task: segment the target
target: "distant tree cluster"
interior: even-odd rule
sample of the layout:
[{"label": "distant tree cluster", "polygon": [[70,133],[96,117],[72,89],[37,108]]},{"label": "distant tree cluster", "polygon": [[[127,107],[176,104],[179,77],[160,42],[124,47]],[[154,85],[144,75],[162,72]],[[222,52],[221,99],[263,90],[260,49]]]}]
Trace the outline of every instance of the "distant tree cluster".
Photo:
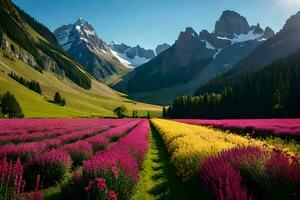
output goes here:
[{"label": "distant tree cluster", "polygon": [[125,117],[125,113],[127,110],[128,109],[124,106],[120,106],[118,107],[113,110],[114,114],[116,114],[118,118],[122,118]]},{"label": "distant tree cluster", "polygon": [[300,51],[288,57],[280,59],[259,71],[245,74],[238,78],[237,77],[227,78],[226,81],[219,79],[215,82],[212,82],[199,89],[195,96],[180,96],[175,99],[167,112],[167,116],[174,118],[257,118],[262,117],[266,118],[277,117],[300,117]]},{"label": "distant tree cluster", "polygon": [[53,99],[53,103],[54,103],[61,106],[65,106],[66,102],[67,101],[63,98],[61,96],[59,92],[56,92]]},{"label": "distant tree cluster", "polygon": [[39,94],[42,94],[42,92],[39,82],[32,80],[34,81],[29,81],[24,78],[21,76],[19,76],[14,73],[10,73],[9,75],[10,77],[26,87],[35,92]]},{"label": "distant tree cluster", "polygon": [[134,109],[133,108],[132,114],[132,118],[138,118],[138,111]]},{"label": "distant tree cluster", "polygon": [[162,114],[162,118],[167,118],[168,117],[167,114],[167,108],[165,107],[163,107]]},{"label": "distant tree cluster", "polygon": [[9,92],[7,92],[3,95],[0,95],[0,117],[6,117],[6,116],[10,118],[23,118],[24,116],[23,112],[22,111],[21,107],[18,102],[14,96],[14,95]]}]

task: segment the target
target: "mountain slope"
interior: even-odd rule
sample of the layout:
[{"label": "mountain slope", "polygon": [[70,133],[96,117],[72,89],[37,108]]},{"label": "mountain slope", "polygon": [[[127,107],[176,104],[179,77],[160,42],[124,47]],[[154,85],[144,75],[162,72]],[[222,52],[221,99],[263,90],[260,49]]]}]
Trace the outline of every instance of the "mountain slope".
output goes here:
[{"label": "mountain slope", "polygon": [[[88,72],[70,56],[59,47],[53,34],[45,27],[26,14],[21,11],[8,0],[0,0],[0,16],[1,14],[0,26],[0,94],[9,91],[14,94],[20,103],[26,117],[74,117],[109,116],[114,116],[113,109],[118,106],[123,105],[128,108],[128,115],[131,115],[132,109],[138,110],[138,113],[145,116],[148,110],[153,114],[160,114],[160,107],[140,103],[128,100],[126,97],[94,79]],[[11,72],[15,73],[29,81],[33,80],[38,81],[42,89],[42,95],[35,93],[8,76]],[[53,97],[55,92],[59,92],[66,100],[66,104],[64,107],[56,105],[50,102]]]},{"label": "mountain slope", "polygon": [[66,51],[80,62],[90,74],[91,74],[98,80],[102,80],[107,79],[115,75],[121,75],[126,73],[130,70],[112,54],[107,44],[98,37],[92,25],[81,18],[78,21],[72,24],[64,25],[55,30],[54,33],[59,43],[62,47]]},{"label": "mountain slope", "polygon": [[287,20],[282,30],[274,36],[254,50],[251,54],[243,59],[238,63],[234,67],[230,73],[242,73],[249,70],[256,70],[267,64],[280,57],[284,57],[297,50],[300,46],[300,12],[299,12]]},{"label": "mountain slope", "polygon": [[49,41],[38,33],[45,33],[46,37],[49,38],[51,34],[49,30],[26,15],[17,8],[11,4],[10,0],[0,0],[0,12],[1,18],[0,25],[1,29],[0,34],[1,47],[6,51],[21,59],[26,63],[31,65],[32,67],[41,71],[44,70],[50,70],[66,76],[80,86],[87,89],[91,87],[91,82],[89,74],[85,73],[80,65],[72,60],[72,58],[56,45],[53,38]]},{"label": "mountain slope", "polygon": [[207,90],[200,90],[193,96],[177,97],[170,108],[169,113],[169,117],[182,118],[241,118],[296,118],[300,116],[300,57],[300,50],[297,50],[296,52],[286,57],[277,60],[257,71],[241,74],[240,75],[238,80],[234,78],[228,79],[224,84],[219,87],[210,87],[206,86]]},{"label": "mountain slope", "polygon": [[[146,116],[148,109],[152,116],[159,116],[161,108],[156,106],[139,103],[129,100],[107,86],[95,80],[92,81],[90,90],[86,90],[78,86],[68,79],[60,76],[52,72],[45,72],[41,73],[22,62],[21,60],[14,58],[14,61],[3,57],[5,53],[1,48],[0,53],[0,94],[9,91],[15,95],[21,106],[26,117],[89,117],[93,116],[110,117],[114,117],[113,109],[123,104],[128,110],[127,115],[131,116],[132,109],[138,110],[139,116]],[[38,81],[42,89],[42,96],[30,90],[9,77],[7,74],[13,72],[29,80],[33,80]],[[59,92],[66,100],[66,104],[64,107],[53,104],[47,101],[52,99],[56,91]]]},{"label": "mountain slope", "polygon": [[180,33],[174,45],[167,49],[150,61],[136,69],[124,77],[122,81],[113,87],[119,90],[127,93],[134,98],[142,101],[160,103],[169,103],[178,95],[188,93],[193,93],[199,85],[205,83],[215,77],[228,71],[239,61],[247,55],[258,46],[270,37],[275,33],[268,27],[264,30],[258,25],[254,26],[250,26],[245,18],[237,13],[232,11],[224,11],[220,18],[216,23],[215,30],[211,33],[205,30],[201,31],[199,35],[190,27]]}]

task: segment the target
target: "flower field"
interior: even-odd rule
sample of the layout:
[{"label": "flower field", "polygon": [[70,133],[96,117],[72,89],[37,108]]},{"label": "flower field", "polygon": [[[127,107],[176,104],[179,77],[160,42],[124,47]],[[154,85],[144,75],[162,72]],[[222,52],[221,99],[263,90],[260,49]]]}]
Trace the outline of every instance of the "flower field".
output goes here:
[{"label": "flower field", "polygon": [[[66,178],[69,174],[73,174],[73,178],[68,181],[68,185],[64,188],[64,195],[68,195],[67,199],[90,196],[96,195],[102,199],[117,199],[119,194],[122,198],[130,195],[129,194],[132,188],[138,180],[140,168],[147,150],[149,127],[149,122],[146,120],[134,119],[124,119],[120,120],[114,119],[16,119],[12,120],[0,120],[0,199],[43,199],[40,188],[45,189],[56,186]],[[75,197],[71,197],[75,192],[69,193],[68,191],[75,186],[77,192]],[[94,186],[99,189],[94,191]],[[99,188],[101,184],[101,191]]]},{"label": "flower field", "polygon": [[262,135],[267,134],[267,135],[282,136],[298,138],[299,140],[300,134],[300,119],[248,119],[226,120],[212,120],[190,119],[180,119],[175,121],[177,121],[192,124],[211,126],[216,128],[227,129],[234,131],[246,131],[249,133],[257,133]]},{"label": "flower field", "polygon": [[178,175],[185,182],[190,182],[198,184],[199,199],[204,193],[208,193],[214,199],[296,199],[300,198],[300,159],[298,155],[291,155],[279,149],[269,146],[263,142],[256,140],[205,127],[186,124],[167,120],[157,119],[151,119],[152,123],[163,139],[166,147],[171,156],[171,161],[175,167]]},{"label": "flower field", "polygon": [[[0,200],[38,200],[57,199],[49,194],[54,191],[56,196],[64,199],[85,200],[127,200],[136,197],[148,199],[177,199],[174,190],[187,191],[186,184],[191,190],[191,194],[188,199],[206,199],[229,200],[273,199],[300,199],[300,163],[299,152],[280,148],[263,140],[254,139],[247,136],[239,135],[205,126],[189,124],[194,122],[190,120],[184,120],[185,123],[162,119],[87,119],[6,119],[0,121]],[[151,133],[149,121],[154,126]],[[134,194],[142,191],[141,195]],[[178,193],[181,197],[186,195]]]}]

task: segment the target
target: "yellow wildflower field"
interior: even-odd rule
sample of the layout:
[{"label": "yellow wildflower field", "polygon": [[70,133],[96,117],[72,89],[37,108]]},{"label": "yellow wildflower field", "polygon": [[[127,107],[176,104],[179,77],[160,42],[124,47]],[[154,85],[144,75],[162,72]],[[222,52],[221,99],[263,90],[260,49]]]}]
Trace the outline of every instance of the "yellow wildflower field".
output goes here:
[{"label": "yellow wildflower field", "polygon": [[183,181],[187,181],[196,174],[203,158],[207,156],[216,154],[223,150],[230,149],[235,147],[239,147],[256,146],[263,147],[267,145],[263,142],[245,137],[240,136],[227,132],[221,131],[206,127],[194,125],[191,125],[173,121],[161,119],[152,119],[151,122],[162,137],[169,153],[171,154],[171,161],[177,170],[177,174],[181,177]]}]

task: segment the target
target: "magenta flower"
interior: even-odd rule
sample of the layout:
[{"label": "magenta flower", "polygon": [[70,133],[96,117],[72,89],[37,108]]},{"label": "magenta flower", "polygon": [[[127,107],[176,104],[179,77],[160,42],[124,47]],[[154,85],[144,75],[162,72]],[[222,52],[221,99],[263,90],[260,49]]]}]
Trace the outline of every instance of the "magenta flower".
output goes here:
[{"label": "magenta flower", "polygon": [[120,139],[106,150],[102,152],[100,152],[93,156],[90,160],[84,161],[83,168],[83,174],[97,174],[97,172],[102,171],[108,170],[114,167],[118,166],[122,172],[124,172],[127,176],[131,177],[134,182],[137,182],[139,176],[138,174],[139,168],[145,156],[147,149],[148,145],[149,125],[148,120],[143,120],[133,129],[125,136]]},{"label": "magenta flower", "polygon": [[118,196],[116,192],[112,190],[108,190],[107,193],[109,200],[117,200],[118,198]]},{"label": "magenta flower", "polygon": [[117,179],[119,175],[118,169],[114,166],[112,168],[112,172],[115,178]]},{"label": "magenta flower", "polygon": [[95,181],[99,190],[104,190],[106,187],[106,180],[102,178],[96,178]]}]

